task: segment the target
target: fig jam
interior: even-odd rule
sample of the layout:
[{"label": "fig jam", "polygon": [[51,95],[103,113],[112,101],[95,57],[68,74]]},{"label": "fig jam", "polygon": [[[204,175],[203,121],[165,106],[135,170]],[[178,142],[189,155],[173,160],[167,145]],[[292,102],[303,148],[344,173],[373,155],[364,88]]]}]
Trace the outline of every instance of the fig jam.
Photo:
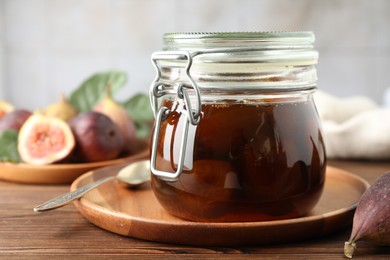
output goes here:
[{"label": "fig jam", "polygon": [[313,99],[317,81],[316,68],[318,53],[313,47],[315,38],[313,32],[233,32],[207,33],[165,33],[163,50],[153,53],[151,59],[157,73],[149,92],[152,107],[156,120],[151,146],[151,157],[152,189],[160,204],[171,214],[187,220],[209,222],[265,221],[294,218],[307,214],[317,203],[322,193],[325,179],[326,158],[319,120]]},{"label": "fig jam", "polygon": [[[324,186],[326,157],[315,106],[310,98],[302,101],[238,102],[203,103],[201,118],[197,126],[190,126],[187,140],[186,159],[183,172],[176,180],[168,180],[152,175],[152,186],[157,199],[171,214],[188,220],[217,222],[238,221],[261,221],[293,218],[307,214],[319,200]],[[157,154],[157,169],[172,172],[176,171],[183,124],[186,116],[184,103],[179,100],[166,100],[161,104],[171,111],[166,120],[161,123]]]}]

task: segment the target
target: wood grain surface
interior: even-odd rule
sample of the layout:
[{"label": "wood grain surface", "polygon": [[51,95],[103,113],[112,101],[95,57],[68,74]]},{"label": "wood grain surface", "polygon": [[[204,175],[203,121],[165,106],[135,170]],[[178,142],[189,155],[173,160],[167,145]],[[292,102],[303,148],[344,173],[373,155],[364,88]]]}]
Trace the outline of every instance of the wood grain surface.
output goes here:
[{"label": "wood grain surface", "polygon": [[106,161],[84,163],[70,164],[61,164],[39,165],[31,165],[23,163],[13,164],[15,163],[0,163],[0,180],[29,184],[70,184],[78,177],[88,171],[103,167],[125,163],[132,162],[133,160],[137,160],[148,157],[149,155],[148,143],[144,142],[138,142],[134,153],[120,158]]},{"label": "wood grain surface", "polygon": [[[32,208],[42,202],[69,191],[69,185],[29,185],[0,181],[0,259],[123,259],[145,258],[194,259],[204,258],[213,259],[221,258],[226,259],[248,258],[275,259],[346,259],[343,255],[343,244],[349,237],[351,226],[323,237],[293,242],[270,245],[199,247],[153,242],[132,238],[112,233],[95,226],[83,217],[73,205],[67,206],[50,212],[40,213],[34,213]],[[390,169],[390,162],[334,161],[329,161],[330,165],[355,173],[371,183],[381,174]],[[359,243],[354,259],[390,259],[390,247],[378,247],[365,243]]]},{"label": "wood grain surface", "polygon": [[[159,242],[198,246],[223,246],[260,245],[290,242],[323,236],[352,224],[352,220],[355,207],[360,198],[369,185],[366,181],[348,172],[332,167],[328,167],[326,173],[326,181],[322,197],[314,209],[305,216],[298,218],[274,221],[217,223],[209,222],[197,222],[187,221],[170,215],[158,202],[149,185],[145,185],[139,189],[129,189],[119,182],[115,181],[108,182],[87,194],[81,199],[76,202],[76,206],[84,217],[94,224],[109,231],[126,236]],[[71,191],[102,178],[115,175],[122,167],[116,166],[104,168],[89,172],[78,178],[71,186]]]}]

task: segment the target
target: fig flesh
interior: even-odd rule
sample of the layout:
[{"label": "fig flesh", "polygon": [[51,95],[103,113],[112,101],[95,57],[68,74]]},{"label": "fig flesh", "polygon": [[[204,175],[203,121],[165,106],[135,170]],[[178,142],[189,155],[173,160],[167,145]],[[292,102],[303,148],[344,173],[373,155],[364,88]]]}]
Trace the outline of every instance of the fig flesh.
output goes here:
[{"label": "fig flesh", "polygon": [[18,139],[18,150],[22,161],[30,164],[41,165],[50,164],[61,160],[70,155],[75,145],[75,140],[72,131],[67,123],[60,119],[37,114],[32,114],[26,121],[20,129]]},{"label": "fig flesh", "polygon": [[358,204],[354,215],[352,231],[349,241],[345,242],[344,251],[346,257],[351,258],[356,247],[356,242],[362,240],[378,245],[385,246],[390,246],[390,172],[386,172],[377,179],[362,196]]},{"label": "fig flesh", "polygon": [[16,109],[6,114],[1,118],[0,119],[0,131],[9,130],[14,130],[19,131],[22,126],[24,123],[32,113],[30,111],[23,109]]},{"label": "fig flesh", "polygon": [[40,113],[47,116],[51,116],[59,118],[65,121],[67,121],[73,117],[77,114],[77,110],[69,103],[65,96],[62,93],[61,97],[60,101],[59,101],[48,106],[46,108],[42,110],[38,110],[37,113]]},{"label": "fig flesh", "polygon": [[130,152],[136,144],[136,128],[134,123],[132,119],[125,109],[118,103],[112,98],[111,91],[111,87],[109,84],[106,89],[106,93],[102,100],[95,106],[93,110],[104,114],[110,118],[118,127],[120,132],[124,139],[123,146],[123,152]]},{"label": "fig flesh", "polygon": [[123,138],[116,124],[107,116],[101,113],[93,111],[79,113],[78,115],[70,120],[69,123],[76,139],[76,155],[81,161],[91,162],[102,161],[117,158],[121,152],[123,145]]}]

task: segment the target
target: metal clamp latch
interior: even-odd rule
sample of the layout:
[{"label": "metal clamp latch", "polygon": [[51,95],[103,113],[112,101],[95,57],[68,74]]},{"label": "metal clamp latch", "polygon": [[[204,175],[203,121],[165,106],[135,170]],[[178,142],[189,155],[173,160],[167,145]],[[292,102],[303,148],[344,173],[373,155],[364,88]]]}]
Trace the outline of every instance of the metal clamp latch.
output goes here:
[{"label": "metal clamp latch", "polygon": [[[188,135],[189,122],[192,125],[196,125],[200,122],[201,108],[201,98],[199,88],[191,75],[190,71],[194,57],[200,55],[206,54],[227,53],[262,51],[265,47],[237,47],[235,48],[224,48],[196,51],[191,53],[187,51],[168,51],[156,52],[152,54],[152,62],[156,70],[157,74],[151,85],[150,92],[150,99],[155,118],[156,118],[155,132],[152,140],[151,163],[151,170],[154,175],[174,180],[180,175],[183,169],[185,152]],[[161,171],[156,169],[157,151],[157,147],[161,124],[168,116],[170,112],[168,108],[164,107],[158,108],[158,98],[159,98],[167,94],[176,94],[178,98],[183,100],[187,111],[186,121],[183,130],[183,135],[181,139],[179,161],[177,167],[176,172],[171,172]],[[161,71],[158,64],[158,60],[178,60],[187,61],[185,68],[185,74],[190,84],[178,83],[176,86],[176,93],[171,90],[166,88],[164,84],[160,82],[161,75]],[[188,92],[189,89],[193,90],[195,93],[196,110],[192,105]]]},{"label": "metal clamp latch", "polygon": [[[189,124],[196,125],[200,122],[201,104],[201,100],[199,88],[191,76],[190,71],[192,64],[193,55],[186,51],[167,51],[165,52],[156,52],[152,54],[152,61],[157,73],[157,75],[151,86],[150,93],[150,98],[154,114],[156,119],[155,130],[152,140],[151,163],[151,171],[154,175],[174,180],[180,175],[183,170],[185,153],[188,135]],[[160,81],[161,73],[158,63],[158,60],[186,60],[187,62],[185,69],[186,76],[191,85],[180,83],[176,86],[177,91],[176,94],[178,98],[183,100],[187,110],[185,124],[183,130],[180,147],[180,152],[179,159],[176,171],[174,172],[161,171],[156,168],[158,139],[160,131],[161,124],[168,116],[170,112],[168,108],[163,106],[158,110],[158,98],[170,93]],[[192,105],[188,92],[189,88],[195,92],[196,110]]]}]

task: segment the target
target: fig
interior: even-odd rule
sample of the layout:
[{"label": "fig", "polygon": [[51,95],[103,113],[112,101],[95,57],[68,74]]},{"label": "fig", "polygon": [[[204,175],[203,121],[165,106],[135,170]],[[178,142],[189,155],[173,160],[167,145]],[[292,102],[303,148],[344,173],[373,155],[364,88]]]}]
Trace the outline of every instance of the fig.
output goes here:
[{"label": "fig", "polygon": [[53,117],[46,116],[38,114],[32,114],[20,128],[18,139],[18,151],[22,160],[27,163],[37,165],[41,165],[50,164],[61,160],[70,155],[75,146],[75,139],[71,129],[67,123],[60,119]]},{"label": "fig", "polygon": [[5,101],[0,101],[0,118],[1,118],[8,113],[14,110],[15,109],[13,105]]},{"label": "fig", "polygon": [[132,119],[125,109],[118,103],[112,98],[111,91],[111,87],[109,83],[106,88],[106,93],[102,100],[95,106],[93,110],[104,114],[110,118],[118,127],[124,139],[123,146],[123,152],[130,152],[136,144],[136,128],[134,123]]},{"label": "fig", "polygon": [[28,118],[29,117],[33,114],[29,111],[24,109],[16,109],[6,114],[1,118],[0,119],[0,131],[9,130],[14,130],[19,131],[22,126]]},{"label": "fig", "polygon": [[72,106],[66,98],[64,94],[61,94],[61,100],[48,106],[44,109],[42,110],[38,110],[37,113],[40,113],[47,116],[51,116],[59,118],[65,121],[67,121],[73,117],[77,114],[77,110]]},{"label": "fig", "polygon": [[88,162],[93,162],[113,159],[118,157],[122,150],[123,144],[123,137],[120,132],[118,126],[107,116],[101,113],[94,111],[90,111],[81,113],[74,117],[68,122],[73,132],[76,139],[76,148],[75,153],[80,160]]},{"label": "fig", "polygon": [[362,196],[358,204],[354,215],[352,231],[349,241],[345,242],[344,251],[346,257],[351,258],[356,247],[356,241],[363,240],[377,245],[390,246],[390,172],[387,172],[379,177],[365,192]]}]

